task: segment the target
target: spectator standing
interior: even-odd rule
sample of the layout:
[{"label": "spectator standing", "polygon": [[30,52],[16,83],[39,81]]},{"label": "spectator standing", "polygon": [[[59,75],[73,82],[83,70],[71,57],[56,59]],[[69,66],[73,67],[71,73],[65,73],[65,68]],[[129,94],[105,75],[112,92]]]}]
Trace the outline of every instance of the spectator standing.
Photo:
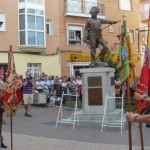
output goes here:
[{"label": "spectator standing", "polygon": [[4,70],[3,66],[1,66],[0,71],[0,78],[4,78]]},{"label": "spectator standing", "polygon": [[[67,78],[68,77],[64,76],[62,82],[62,86],[61,84],[62,88],[62,92],[65,94],[68,94],[68,85]],[[68,97],[66,96],[68,95],[64,95],[63,98],[63,103],[65,104],[66,101]]]},{"label": "spectator standing", "polygon": [[82,99],[82,81],[80,77],[81,76],[77,76],[76,81],[76,83],[78,87],[78,94],[81,101]]},{"label": "spectator standing", "polygon": [[116,98],[118,96],[119,98],[120,94],[121,86],[120,87],[120,82],[117,78],[117,80],[115,80],[115,92]]},{"label": "spectator standing", "polygon": [[35,90],[36,90],[40,93],[44,92],[43,91],[43,83],[39,77],[35,84]]},{"label": "spectator standing", "polygon": [[49,88],[49,92],[51,89],[51,87],[55,86],[54,85],[54,76],[49,76],[48,80],[49,80],[50,87]]},{"label": "spectator standing", "polygon": [[67,90],[68,86],[67,79],[66,77],[63,77],[62,84],[62,89],[65,95],[66,93],[67,95]]},{"label": "spectator standing", "polygon": [[59,83],[59,79],[57,75],[55,78],[54,84],[54,88],[56,91],[56,96],[58,97],[62,97],[62,87],[60,81]]},{"label": "spectator standing", "polygon": [[52,85],[50,92],[50,105],[55,105],[56,97],[56,92],[53,86]]},{"label": "spectator standing", "polygon": [[48,78],[47,74],[44,78],[43,85],[43,92],[46,94],[47,104],[49,103],[49,95],[50,83],[48,79]]},{"label": "spectator standing", "polygon": [[26,71],[25,76],[26,74],[26,78],[24,79],[23,80],[23,98],[25,110],[26,112],[25,111],[25,116],[30,117],[32,117],[30,113],[31,108],[31,104],[33,104],[33,97],[34,83],[31,77],[31,75],[29,71]]},{"label": "spectator standing", "polygon": [[69,93],[72,95],[76,95],[77,93],[78,88],[76,83],[75,83],[73,78],[70,78],[70,83],[68,85],[69,89]]}]

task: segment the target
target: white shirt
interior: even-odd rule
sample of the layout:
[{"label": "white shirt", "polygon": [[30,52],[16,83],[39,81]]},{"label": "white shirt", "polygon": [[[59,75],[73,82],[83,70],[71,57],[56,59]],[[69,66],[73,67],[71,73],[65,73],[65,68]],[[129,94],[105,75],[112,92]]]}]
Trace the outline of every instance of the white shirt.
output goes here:
[{"label": "white shirt", "polygon": [[76,80],[76,84],[78,85],[82,85],[82,80],[80,79],[81,80]]},{"label": "white shirt", "polygon": [[[36,89],[43,89],[43,85],[42,81],[36,81]],[[38,87],[38,85],[39,85],[39,86]]]}]

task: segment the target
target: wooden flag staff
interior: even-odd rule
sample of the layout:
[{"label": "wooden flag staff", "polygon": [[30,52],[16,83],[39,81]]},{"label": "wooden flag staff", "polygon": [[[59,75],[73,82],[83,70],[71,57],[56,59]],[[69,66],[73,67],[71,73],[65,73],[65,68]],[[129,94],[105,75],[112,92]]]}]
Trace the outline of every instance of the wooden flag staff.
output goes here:
[{"label": "wooden flag staff", "polygon": [[[132,54],[131,51],[132,53],[131,49],[130,40],[130,36],[128,36],[128,47],[130,54],[129,53],[130,65],[133,67],[129,67],[133,69],[132,72],[133,70],[133,74],[134,86],[136,92],[137,90],[136,82],[135,75],[135,67],[132,61],[132,57],[131,59]],[[143,135],[142,127],[142,123],[139,123],[140,138],[141,144],[141,150],[144,150],[144,146]],[[131,103],[130,96],[130,90],[129,90],[129,94],[127,91],[128,95],[127,93],[128,101],[128,112],[132,111],[130,109],[130,103],[131,105],[130,101]],[[131,135],[131,122],[128,122],[129,135],[130,137],[128,138],[131,139],[132,139]],[[132,140],[130,141],[129,139],[129,141],[129,149],[132,150],[132,148],[130,148],[132,144]],[[127,89],[130,89],[129,82],[129,77],[128,79],[128,88]],[[131,145],[130,143],[131,142]]]}]

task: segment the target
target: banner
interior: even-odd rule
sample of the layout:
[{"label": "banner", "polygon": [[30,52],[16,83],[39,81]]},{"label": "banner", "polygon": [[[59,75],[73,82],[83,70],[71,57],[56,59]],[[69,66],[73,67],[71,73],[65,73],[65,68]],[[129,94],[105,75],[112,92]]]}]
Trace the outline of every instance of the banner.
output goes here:
[{"label": "banner", "polygon": [[121,28],[121,36],[120,41],[121,41],[120,43],[120,47],[118,51],[118,55],[120,59],[121,60],[117,62],[117,69],[120,69],[120,76],[119,81],[120,79],[120,84],[123,84],[127,79],[129,77],[130,71],[128,51],[128,39],[127,30],[125,16],[124,17],[123,24]]},{"label": "banner", "polygon": [[18,107],[21,103],[22,99],[22,94],[21,96],[22,92],[21,94],[18,83],[16,76],[16,71],[14,59],[12,50],[12,46],[10,46],[10,49],[8,53],[8,61],[7,76],[5,84],[4,102],[5,105],[9,110],[12,114],[13,115],[15,115],[16,111],[17,111]]},{"label": "banner", "polygon": [[[147,90],[150,90],[150,10],[149,12],[148,26],[148,30],[147,45],[145,47],[145,58],[141,73],[140,80],[140,84],[138,88],[138,92],[142,95],[145,95]],[[146,111],[148,107],[148,103],[144,101],[138,101],[136,104],[135,108],[135,112],[137,112],[141,114],[145,113],[145,111]]]}]

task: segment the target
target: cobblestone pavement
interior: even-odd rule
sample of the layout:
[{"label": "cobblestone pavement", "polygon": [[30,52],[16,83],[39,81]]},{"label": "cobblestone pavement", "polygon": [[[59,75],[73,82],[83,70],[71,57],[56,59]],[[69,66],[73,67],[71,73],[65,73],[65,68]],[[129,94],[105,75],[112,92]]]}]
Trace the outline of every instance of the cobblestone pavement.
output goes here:
[{"label": "cobblestone pavement", "polygon": [[[121,135],[120,129],[113,128],[113,129],[108,128],[104,129],[103,133],[100,132],[100,128],[88,127],[78,126],[80,127],[75,127],[75,130],[72,129],[72,125],[59,125],[56,129],[55,125],[58,111],[58,107],[51,108],[53,107],[45,108],[40,108],[32,107],[32,113],[33,117],[24,117],[24,108],[20,107],[15,117],[13,117],[13,150],[71,150],[69,149],[76,150],[128,150],[128,131],[126,128]],[[4,143],[8,146],[7,150],[11,150],[10,127],[10,118],[4,114],[4,118],[6,121],[6,125],[3,125],[3,129]],[[132,128],[133,146],[133,150],[140,150],[140,143],[138,125],[133,123]],[[144,138],[145,150],[150,150],[150,143],[149,141],[150,129],[145,127],[143,124],[143,132]],[[64,113],[65,116],[69,116],[73,112],[67,109]]]},{"label": "cobblestone pavement", "polygon": [[[14,134],[13,137],[13,150],[71,150],[69,149],[76,150],[127,150],[128,148],[128,146],[120,145],[104,144],[90,143],[84,142],[70,141],[66,140],[62,140],[47,138],[39,137],[24,135]],[[7,145],[10,145],[10,138],[9,139],[10,133],[4,132],[5,139],[5,143],[6,141]],[[140,150],[142,149],[138,146],[134,146],[133,149],[134,150]],[[145,150],[150,150],[150,147],[145,147]],[[11,150],[10,146],[9,146],[8,150]]]}]

